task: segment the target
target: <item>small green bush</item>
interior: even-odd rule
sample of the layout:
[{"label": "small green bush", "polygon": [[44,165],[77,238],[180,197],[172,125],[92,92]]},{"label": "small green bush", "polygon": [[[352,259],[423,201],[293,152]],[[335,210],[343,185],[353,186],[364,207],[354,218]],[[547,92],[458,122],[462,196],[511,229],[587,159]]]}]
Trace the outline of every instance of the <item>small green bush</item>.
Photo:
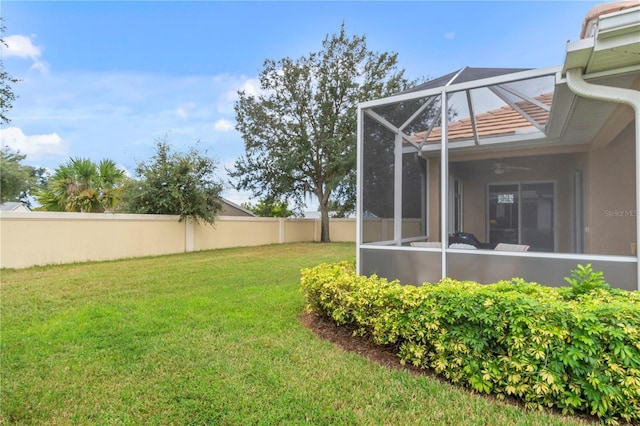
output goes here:
[{"label": "small green bush", "polygon": [[[380,344],[397,346],[401,362],[433,370],[453,382],[467,386],[479,392],[494,394],[501,398],[508,396],[524,401],[526,408],[557,407],[565,413],[585,412],[596,416],[609,423],[640,421],[640,293],[606,289],[603,285],[583,286],[579,290],[550,288],[518,279],[488,285],[444,279],[438,283],[419,286],[406,286],[373,276],[367,277],[357,275],[353,264],[342,262],[303,270],[301,284],[310,308],[317,313],[330,317],[339,325],[348,324],[356,326],[356,333],[370,335]],[[582,268],[585,274],[592,278],[590,266]]]},{"label": "small green bush", "polygon": [[604,279],[603,273],[600,271],[593,271],[591,264],[587,264],[586,266],[578,265],[576,269],[572,271],[572,278],[565,277],[565,279],[571,286],[573,295],[576,296],[583,294],[588,293],[594,289],[600,288],[601,289],[609,289],[610,287],[608,283]]}]

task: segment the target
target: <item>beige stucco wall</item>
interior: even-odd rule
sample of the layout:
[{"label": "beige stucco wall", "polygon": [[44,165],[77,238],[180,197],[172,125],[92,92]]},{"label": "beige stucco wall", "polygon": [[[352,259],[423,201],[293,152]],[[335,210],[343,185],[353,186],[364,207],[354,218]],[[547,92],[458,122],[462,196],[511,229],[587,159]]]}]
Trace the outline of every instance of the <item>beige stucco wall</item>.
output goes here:
[{"label": "beige stucco wall", "polygon": [[[314,231],[313,220],[305,219],[283,219],[284,229],[284,242],[292,242],[315,241],[320,238],[314,238]],[[331,224],[330,225],[330,232],[331,230]],[[355,236],[355,231],[353,235]]]},{"label": "beige stucco wall", "polygon": [[229,217],[218,217],[214,225],[210,225],[202,223],[195,225],[194,234],[194,251],[241,246],[250,246],[271,244],[279,242],[279,219],[271,218]]},{"label": "beige stucco wall", "polygon": [[[373,242],[394,240],[394,219],[389,219],[372,218],[363,220],[363,242]],[[336,225],[332,222],[330,231],[331,231],[331,241],[350,241],[349,237],[355,230],[356,225],[349,220],[341,227]],[[409,238],[422,236],[422,219],[404,219],[401,226],[402,232],[401,238]],[[334,228],[342,231],[342,235],[334,235]]]},{"label": "beige stucco wall", "polygon": [[428,159],[428,191],[429,197],[428,216],[429,220],[427,232],[428,233],[429,241],[436,242],[441,241],[440,222],[440,158],[438,157]]},{"label": "beige stucco wall", "polygon": [[[341,219],[338,218],[330,220],[330,237],[331,241],[336,242],[349,242],[353,241],[356,234],[356,223],[355,219]],[[316,227],[319,233],[320,223],[318,221]],[[320,238],[319,234],[316,237],[316,241]]]},{"label": "beige stucco wall", "polygon": [[185,250],[185,224],[178,222],[178,216],[148,215],[144,220],[140,220],[138,215],[63,213],[32,212],[26,213],[3,212],[0,216],[0,267],[20,268],[35,265],[144,256],[181,252]]},{"label": "beige stucco wall", "polygon": [[373,242],[393,240],[394,238],[394,224],[393,219],[385,218],[368,218],[363,220],[363,242]]},{"label": "beige stucco wall", "polygon": [[402,238],[423,237],[422,232],[421,226],[422,220],[420,219],[403,219],[402,224]]},{"label": "beige stucco wall", "polygon": [[635,166],[634,125],[630,124],[612,143],[603,148],[593,150],[589,153],[586,188],[586,224],[588,228],[585,239],[587,252],[595,254],[631,255],[631,243],[636,243],[636,198],[635,177],[633,173]]},{"label": "beige stucco wall", "polygon": [[[178,216],[148,215],[64,213],[43,212],[0,212],[0,268],[21,268],[29,266],[157,255],[230,247],[263,245],[290,242],[319,240],[319,219],[287,219],[240,217],[218,217],[214,225],[184,221],[180,222]],[[355,241],[356,229],[355,219],[332,219],[330,225],[332,241]]]},{"label": "beige stucco wall", "polygon": [[575,204],[574,199],[576,190],[574,180],[574,176],[577,170],[586,168],[586,153],[577,153],[570,156],[567,155],[563,161],[557,164],[556,171],[557,169],[556,204],[556,217],[557,221],[555,225],[557,246],[555,251],[563,253],[576,253],[575,241],[576,239],[574,225],[576,218]]},{"label": "beige stucco wall", "polygon": [[463,227],[464,231],[474,234],[480,242],[488,242],[489,238],[487,234],[486,215],[487,205],[487,184],[486,180],[475,179],[463,179]]}]

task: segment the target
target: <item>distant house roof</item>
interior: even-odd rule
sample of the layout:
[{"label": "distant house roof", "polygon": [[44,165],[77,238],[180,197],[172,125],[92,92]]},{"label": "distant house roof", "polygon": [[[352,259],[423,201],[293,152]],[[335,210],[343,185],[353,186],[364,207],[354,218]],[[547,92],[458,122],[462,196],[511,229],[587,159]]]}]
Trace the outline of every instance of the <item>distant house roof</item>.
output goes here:
[{"label": "distant house roof", "polygon": [[[498,109],[488,111],[475,116],[478,137],[482,137],[512,135],[530,129],[534,129],[530,121],[529,121],[511,106],[504,106]],[[470,118],[466,118],[461,120],[449,123],[448,128],[448,141],[472,139],[474,137],[472,125]],[[516,103],[517,106],[539,124],[544,126],[549,118],[549,112],[533,104],[524,101]],[[440,141],[441,135],[441,127],[435,127],[427,138],[427,142],[436,142]],[[553,97],[553,93],[547,93],[534,98],[538,101],[546,105],[551,106]],[[425,133],[421,132],[414,135],[417,140],[421,140]]]},{"label": "distant house roof", "polygon": [[31,211],[24,203],[20,202],[6,202],[2,204],[0,204],[0,211],[9,211],[26,212]]},{"label": "distant house roof", "polygon": [[440,77],[432,79],[424,83],[399,93],[397,94],[402,94],[409,93],[446,86],[461,83],[508,74],[530,70],[527,68],[484,68],[466,67]]},{"label": "distant house roof", "polygon": [[219,216],[244,216],[255,217],[256,215],[252,212],[224,198],[219,199],[222,203],[222,209]]}]

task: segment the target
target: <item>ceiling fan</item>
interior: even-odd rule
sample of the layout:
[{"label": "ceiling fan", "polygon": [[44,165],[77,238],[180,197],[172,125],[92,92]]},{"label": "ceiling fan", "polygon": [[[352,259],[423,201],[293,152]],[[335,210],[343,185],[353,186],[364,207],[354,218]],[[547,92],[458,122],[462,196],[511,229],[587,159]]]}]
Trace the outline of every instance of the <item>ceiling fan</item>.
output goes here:
[{"label": "ceiling fan", "polygon": [[512,166],[508,165],[505,163],[494,163],[493,168],[494,173],[498,175],[502,175],[503,174],[508,173],[514,170],[522,170],[527,171],[531,169],[527,167],[517,166]]}]

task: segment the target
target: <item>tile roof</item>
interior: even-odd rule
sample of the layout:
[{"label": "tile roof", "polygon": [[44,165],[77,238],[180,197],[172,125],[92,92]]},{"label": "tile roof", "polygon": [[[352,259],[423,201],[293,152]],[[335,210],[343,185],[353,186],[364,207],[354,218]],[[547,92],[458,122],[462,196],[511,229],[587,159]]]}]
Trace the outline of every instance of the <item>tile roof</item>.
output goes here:
[{"label": "tile roof", "polygon": [[[535,129],[532,124],[511,106],[504,106],[504,107],[479,114],[475,116],[477,131],[480,138],[484,137],[514,135],[519,131]],[[470,118],[465,118],[448,124],[448,140],[451,141],[474,139],[473,131]],[[542,109],[537,106],[525,101],[516,103],[517,106],[539,124],[544,126],[549,118],[549,112]],[[427,138],[427,143],[432,143],[439,142],[441,137],[441,127],[435,127]],[[553,93],[547,93],[534,98],[549,107],[552,103]],[[414,134],[415,140],[419,142],[424,136],[424,132]]]}]

